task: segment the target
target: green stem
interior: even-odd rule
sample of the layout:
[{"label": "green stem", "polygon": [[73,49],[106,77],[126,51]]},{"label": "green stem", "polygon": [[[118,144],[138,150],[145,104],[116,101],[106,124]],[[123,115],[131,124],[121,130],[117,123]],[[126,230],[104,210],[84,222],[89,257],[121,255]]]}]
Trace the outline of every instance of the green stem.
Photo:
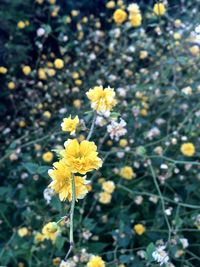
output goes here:
[{"label": "green stem", "polygon": [[68,251],[65,257],[65,261],[66,261],[72,250],[74,246],[73,228],[73,224],[74,212],[76,197],[75,186],[75,178],[73,172],[72,175],[72,198],[70,212],[70,246]]},{"label": "green stem", "polygon": [[95,111],[94,115],[91,127],[87,137],[88,142],[91,137],[93,133],[95,125],[96,117],[97,117],[97,113]]},{"label": "green stem", "polygon": [[161,201],[162,208],[164,217],[168,228],[168,242],[170,242],[172,229],[171,228],[169,221],[165,212],[165,202],[160,189],[159,185],[157,181],[156,175],[152,165],[150,163],[149,167],[150,165],[150,169],[153,179],[154,183],[156,188]]}]

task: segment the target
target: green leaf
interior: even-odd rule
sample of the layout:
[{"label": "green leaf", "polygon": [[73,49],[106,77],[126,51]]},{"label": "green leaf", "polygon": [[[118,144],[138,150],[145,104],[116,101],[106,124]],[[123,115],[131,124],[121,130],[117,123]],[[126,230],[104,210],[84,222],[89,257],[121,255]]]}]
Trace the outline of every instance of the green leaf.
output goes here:
[{"label": "green leaf", "polygon": [[146,251],[146,255],[145,255],[147,260],[151,262],[152,261],[154,260],[152,256],[152,254],[156,249],[155,245],[152,243],[150,243],[147,247]]}]

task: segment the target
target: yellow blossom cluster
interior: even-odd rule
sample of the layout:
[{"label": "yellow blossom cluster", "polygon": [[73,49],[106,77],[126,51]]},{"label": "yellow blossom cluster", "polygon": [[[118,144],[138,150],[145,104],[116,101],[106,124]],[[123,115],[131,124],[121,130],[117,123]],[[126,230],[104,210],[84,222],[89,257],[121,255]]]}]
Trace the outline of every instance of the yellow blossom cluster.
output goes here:
[{"label": "yellow blossom cluster", "polygon": [[113,191],[114,193],[115,187],[115,183],[112,181],[103,181],[102,183],[102,187],[103,191],[99,194],[99,202],[103,204],[109,204],[111,202],[112,196]]}]

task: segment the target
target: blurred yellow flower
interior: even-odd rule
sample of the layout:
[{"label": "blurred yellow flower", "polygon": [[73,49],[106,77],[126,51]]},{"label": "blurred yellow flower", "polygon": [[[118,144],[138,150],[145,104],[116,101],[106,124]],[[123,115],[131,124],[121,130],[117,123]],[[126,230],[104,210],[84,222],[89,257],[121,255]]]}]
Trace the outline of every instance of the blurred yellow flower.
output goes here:
[{"label": "blurred yellow flower", "polygon": [[26,122],[24,120],[20,120],[22,121],[19,121],[19,127],[24,128],[26,126]]},{"label": "blurred yellow flower", "polygon": [[165,14],[166,13],[166,9],[164,4],[162,3],[156,3],[153,8],[153,10],[156,15],[161,16]]},{"label": "blurred yellow flower", "polygon": [[49,111],[45,111],[43,114],[44,117],[48,119],[52,118],[51,117],[51,113]]},{"label": "blurred yellow flower", "polygon": [[144,50],[143,50],[141,51],[140,52],[140,56],[139,54],[140,59],[144,59],[148,57],[148,52]]},{"label": "blurred yellow flower", "polygon": [[39,68],[38,71],[38,75],[39,79],[43,80],[47,79],[47,77],[44,69],[43,68]]},{"label": "blurred yellow flower", "polygon": [[99,169],[102,165],[102,161],[98,156],[97,148],[94,142],[92,142],[85,140],[80,143],[79,143],[77,139],[69,139],[64,143],[65,149],[61,151],[61,155],[62,155],[65,162],[71,169],[72,172],[75,173],[85,174],[95,169]]},{"label": "blurred yellow flower", "polygon": [[42,234],[44,235],[45,239],[50,239],[52,242],[54,244],[59,233],[59,230],[58,230],[54,232],[53,233],[49,231],[50,226],[51,228],[51,223],[52,222],[48,223],[45,225],[44,226],[42,229]]},{"label": "blurred yellow flower", "polygon": [[181,38],[181,34],[177,32],[175,34],[174,32],[173,38],[176,40],[180,40]]},{"label": "blurred yellow flower", "polygon": [[130,166],[126,166],[122,168],[121,168],[119,173],[121,177],[123,177],[125,179],[130,180],[134,178],[135,178],[135,174],[132,167]]},{"label": "blurred yellow flower", "polygon": [[81,105],[81,100],[77,99],[73,101],[73,106],[78,109],[80,109]]},{"label": "blurred yellow flower", "polygon": [[27,227],[21,227],[23,228],[19,228],[17,232],[20,237],[22,237],[27,236],[29,232]]},{"label": "blurred yellow flower", "polygon": [[46,237],[42,234],[38,232],[37,232],[34,237],[35,242],[38,243],[43,242],[45,238]]},{"label": "blurred yellow flower", "polygon": [[68,118],[64,118],[62,123],[61,125],[62,131],[69,132],[70,132],[71,136],[72,135],[74,134],[79,123],[79,119],[77,115],[74,119],[71,118],[71,114]]},{"label": "blurred yellow flower", "polygon": [[174,22],[175,27],[179,28],[180,27],[182,23],[180,19],[176,19]]},{"label": "blurred yellow flower", "polygon": [[8,85],[7,85],[10,90],[12,90],[16,88],[16,86],[14,82],[9,82]]},{"label": "blurred yellow flower", "polygon": [[55,69],[51,68],[48,68],[46,71],[49,76],[51,77],[55,76],[56,72]]},{"label": "blurred yellow flower", "polygon": [[[53,189],[55,192],[59,194],[59,197],[61,201],[68,199],[68,201],[72,201],[72,175],[70,167],[66,166],[64,160],[60,160],[59,162],[55,162],[53,165],[54,168],[49,170],[48,173],[50,177],[54,180],[50,183],[49,187]],[[75,183],[75,191],[76,199],[83,199],[88,192],[88,188],[87,187],[88,181],[86,180],[86,176],[76,176],[74,177]]]},{"label": "blurred yellow flower", "polygon": [[130,17],[130,21],[132,26],[135,27],[139,27],[141,25],[142,21],[142,16],[139,12],[138,14],[135,14]]},{"label": "blurred yellow flower", "polygon": [[76,79],[75,82],[76,85],[79,86],[82,84],[82,80],[78,79]]},{"label": "blurred yellow flower", "polygon": [[127,19],[127,14],[124,10],[120,9],[118,9],[114,12],[113,17],[114,20],[116,22],[114,23],[121,24]]},{"label": "blurred yellow flower", "polygon": [[141,224],[136,224],[134,227],[134,232],[135,230],[136,234],[141,235],[146,231],[146,228]]},{"label": "blurred yellow flower", "polygon": [[57,58],[56,60],[55,58],[54,65],[56,69],[62,69],[64,66],[64,61],[61,59]]},{"label": "blurred yellow flower", "polygon": [[91,258],[87,264],[87,267],[104,267],[106,266],[105,263],[100,256],[95,256],[91,257]]},{"label": "blurred yellow flower", "polygon": [[72,10],[71,13],[72,16],[75,17],[79,15],[79,11],[77,10]]},{"label": "blurred yellow flower", "polygon": [[111,9],[113,9],[115,6],[115,1],[111,1],[113,0],[109,1],[106,3],[106,8]]},{"label": "blurred yellow flower", "polygon": [[129,18],[130,22],[133,27],[139,27],[141,25],[142,21],[142,15],[141,15],[139,6],[137,4],[133,3],[134,4],[130,4],[128,7],[129,14]]},{"label": "blurred yellow flower", "polygon": [[49,151],[45,153],[42,155],[43,160],[46,162],[51,162],[53,158],[53,153]]},{"label": "blurred yellow flower", "polygon": [[46,230],[50,233],[54,233],[58,231],[59,229],[59,228],[56,222],[49,222],[46,226]]},{"label": "blurred yellow flower", "polygon": [[24,66],[22,70],[24,74],[25,75],[29,75],[31,71],[31,70],[30,66]]},{"label": "blurred yellow flower", "polygon": [[6,74],[8,70],[7,69],[6,67],[0,66],[0,74]]},{"label": "blurred yellow flower", "polygon": [[189,143],[185,143],[181,145],[181,151],[183,155],[190,157],[194,155],[195,153],[195,147],[192,143],[188,142]]},{"label": "blurred yellow flower", "polygon": [[115,189],[115,185],[113,181],[106,181],[102,183],[102,189],[106,192],[111,194],[111,192],[112,194]]},{"label": "blurred yellow flower", "polygon": [[111,194],[107,192],[101,192],[99,195],[99,202],[103,204],[107,204],[111,202],[111,198],[112,198]]},{"label": "blurred yellow flower", "polygon": [[109,87],[104,89],[102,86],[95,86],[94,88],[89,90],[86,94],[88,98],[91,102],[91,107],[95,110],[101,112],[111,111],[113,108],[117,103],[116,99],[115,98],[115,94],[114,89],[113,89]]},{"label": "blurred yellow flower", "polygon": [[26,27],[26,26],[25,22],[21,21],[20,20],[17,24],[17,27],[20,29],[22,29]]},{"label": "blurred yellow flower", "polygon": [[77,72],[73,72],[72,75],[73,80],[74,79],[78,79],[79,77],[79,73]]},{"label": "blurred yellow flower", "polygon": [[190,52],[193,56],[196,56],[200,54],[200,49],[198,45],[193,45],[193,46],[189,48]]},{"label": "blurred yellow flower", "polygon": [[128,145],[128,141],[125,139],[120,139],[119,143],[120,147],[126,147]]},{"label": "blurred yellow flower", "polygon": [[61,258],[59,257],[57,257],[53,259],[52,262],[55,267],[57,265],[61,262]]}]

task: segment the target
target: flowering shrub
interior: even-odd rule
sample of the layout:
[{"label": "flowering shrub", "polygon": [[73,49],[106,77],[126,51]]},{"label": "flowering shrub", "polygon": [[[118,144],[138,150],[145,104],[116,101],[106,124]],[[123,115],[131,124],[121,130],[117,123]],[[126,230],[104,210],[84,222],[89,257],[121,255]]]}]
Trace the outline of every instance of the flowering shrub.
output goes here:
[{"label": "flowering shrub", "polygon": [[200,258],[199,232],[200,228],[200,176],[199,172],[200,96],[199,68],[200,52],[200,30],[198,14],[198,2],[182,0],[180,5],[171,1],[150,1],[147,5],[144,0],[136,2],[119,0],[113,1],[70,1],[42,0],[28,1],[14,0],[10,2],[2,1],[1,15],[5,18],[0,27],[4,44],[2,48],[0,68],[1,153],[0,222],[1,227],[0,240],[0,265],[5,266],[54,266],[65,267],[82,266],[93,267],[116,266],[120,267],[129,266],[146,267],[144,266],[184,267],[199,266]]}]

